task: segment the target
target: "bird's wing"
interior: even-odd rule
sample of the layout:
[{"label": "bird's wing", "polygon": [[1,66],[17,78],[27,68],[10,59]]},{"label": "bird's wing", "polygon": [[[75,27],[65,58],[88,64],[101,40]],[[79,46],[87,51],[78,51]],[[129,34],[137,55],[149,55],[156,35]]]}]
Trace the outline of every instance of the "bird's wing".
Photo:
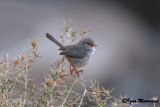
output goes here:
[{"label": "bird's wing", "polygon": [[60,55],[65,55],[78,58],[83,58],[85,55],[86,54],[84,49],[77,46],[70,45],[65,47],[67,48],[67,49],[61,52]]}]

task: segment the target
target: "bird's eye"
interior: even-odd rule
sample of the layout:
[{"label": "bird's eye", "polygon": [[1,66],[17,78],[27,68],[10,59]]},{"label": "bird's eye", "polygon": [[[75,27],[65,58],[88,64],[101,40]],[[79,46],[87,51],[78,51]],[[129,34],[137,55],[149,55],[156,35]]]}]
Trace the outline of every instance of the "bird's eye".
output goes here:
[{"label": "bird's eye", "polygon": [[87,49],[88,52],[90,49]]}]

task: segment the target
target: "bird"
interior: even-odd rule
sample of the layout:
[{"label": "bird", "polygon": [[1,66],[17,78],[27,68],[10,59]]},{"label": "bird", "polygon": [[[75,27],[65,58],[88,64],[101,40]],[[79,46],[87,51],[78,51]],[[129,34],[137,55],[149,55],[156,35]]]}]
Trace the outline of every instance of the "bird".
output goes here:
[{"label": "bird", "polygon": [[[72,73],[74,70],[79,78],[79,72],[82,72],[83,75],[83,70],[79,70],[78,72],[78,68],[80,68],[84,66],[88,63],[89,60],[91,55],[95,52],[95,47],[96,47],[98,46],[94,43],[93,39],[89,38],[84,38],[82,39],[78,42],[76,44],[70,45],[65,46],[54,38],[51,34],[47,33],[46,32],[46,37],[60,47],[59,51],[60,49],[61,51],[59,55],[64,55],[66,59],[67,59],[70,64],[70,70],[72,76]],[[71,68],[72,66],[73,68],[72,70]]]}]

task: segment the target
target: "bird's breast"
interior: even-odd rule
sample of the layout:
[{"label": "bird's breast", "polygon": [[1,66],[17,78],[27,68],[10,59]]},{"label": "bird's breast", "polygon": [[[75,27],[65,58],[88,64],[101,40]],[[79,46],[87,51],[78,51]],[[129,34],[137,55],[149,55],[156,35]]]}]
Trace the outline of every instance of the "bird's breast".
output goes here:
[{"label": "bird's breast", "polygon": [[85,55],[87,56],[85,56],[82,58],[78,58],[67,56],[65,56],[67,60],[68,60],[70,64],[76,67],[81,67],[85,66],[88,62],[89,58],[89,56]]}]

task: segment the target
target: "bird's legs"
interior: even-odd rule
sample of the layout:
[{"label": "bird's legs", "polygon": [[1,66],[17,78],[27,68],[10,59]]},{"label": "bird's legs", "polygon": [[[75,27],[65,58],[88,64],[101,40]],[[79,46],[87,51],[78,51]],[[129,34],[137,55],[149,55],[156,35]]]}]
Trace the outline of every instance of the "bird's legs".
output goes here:
[{"label": "bird's legs", "polygon": [[[79,78],[79,71],[76,69],[77,68],[72,65],[73,69],[76,73]],[[72,71],[71,70],[71,72],[72,72]]]},{"label": "bird's legs", "polygon": [[70,70],[72,76],[73,69],[72,71],[71,66],[70,64]]},{"label": "bird's legs", "polygon": [[[72,76],[72,73],[74,70],[79,78],[79,74],[81,71],[83,76],[83,70],[78,71],[77,68],[72,65],[71,64],[70,67],[70,71]],[[71,71],[71,65],[73,68]]]}]

